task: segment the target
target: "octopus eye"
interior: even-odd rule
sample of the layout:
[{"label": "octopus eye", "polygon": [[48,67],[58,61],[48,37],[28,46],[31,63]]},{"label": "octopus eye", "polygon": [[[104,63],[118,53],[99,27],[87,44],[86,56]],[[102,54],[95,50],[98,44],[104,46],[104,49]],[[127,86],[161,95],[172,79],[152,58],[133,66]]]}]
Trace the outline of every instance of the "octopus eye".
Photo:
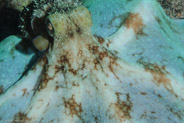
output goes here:
[{"label": "octopus eye", "polygon": [[37,37],[32,40],[33,43],[36,49],[43,52],[44,51],[48,48],[49,44],[49,40],[43,36],[42,35],[38,35]]},{"label": "octopus eye", "polygon": [[48,33],[52,38],[54,34],[54,30],[53,26],[49,20],[47,18],[46,23],[46,29]]}]

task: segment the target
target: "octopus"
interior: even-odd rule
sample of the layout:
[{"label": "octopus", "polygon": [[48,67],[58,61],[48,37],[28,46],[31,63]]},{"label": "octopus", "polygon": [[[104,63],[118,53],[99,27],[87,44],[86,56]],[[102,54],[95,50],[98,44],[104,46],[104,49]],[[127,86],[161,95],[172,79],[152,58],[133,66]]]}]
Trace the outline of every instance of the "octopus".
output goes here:
[{"label": "octopus", "polygon": [[[154,0],[140,0],[135,9],[130,12],[118,30],[112,35],[105,38],[95,35],[91,32],[92,22],[91,14],[88,9],[79,2],[63,4],[62,0],[58,1],[47,1],[39,4],[31,3],[22,11],[27,14],[22,16],[22,20],[21,28],[24,36],[34,44],[35,48],[44,53],[24,76],[8,89],[4,90],[0,89],[0,122],[31,122],[78,123],[82,122],[86,123],[90,122],[103,123],[117,123],[158,122],[184,122],[184,77],[178,77],[173,74],[167,66],[147,61],[142,55],[146,50],[136,54],[132,54],[131,57],[138,57],[137,61],[132,64],[122,56],[125,47],[129,48],[128,44],[143,38],[149,39],[150,34],[144,30],[151,23],[156,23],[161,31],[162,35],[172,36],[167,30],[174,31],[174,27],[168,23],[171,23],[162,12],[163,10],[159,8],[162,14],[156,15],[152,14],[155,7],[160,5]],[[176,50],[182,52],[182,46],[176,41],[174,46],[178,46]],[[26,8],[36,6],[34,11]],[[166,22],[168,30],[163,26]],[[23,19],[29,15],[28,20]],[[183,58],[182,53],[180,57]]]}]

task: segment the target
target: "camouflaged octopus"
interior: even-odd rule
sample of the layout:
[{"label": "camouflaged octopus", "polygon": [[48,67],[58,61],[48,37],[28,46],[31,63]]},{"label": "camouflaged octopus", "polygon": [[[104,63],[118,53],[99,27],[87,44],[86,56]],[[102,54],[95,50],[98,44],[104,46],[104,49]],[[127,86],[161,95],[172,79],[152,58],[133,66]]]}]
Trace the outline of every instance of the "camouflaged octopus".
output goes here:
[{"label": "camouflaged octopus", "polygon": [[[143,31],[153,23],[159,25],[158,28],[169,35],[163,26],[166,23],[167,17],[164,21],[165,14],[154,14],[154,8],[159,4],[153,0],[140,0],[125,20],[117,32],[107,38],[103,38],[93,35],[91,31],[92,22],[91,15],[87,8],[81,5],[76,6],[67,12],[52,12],[46,16],[46,25],[49,36],[54,40],[49,45],[43,56],[37,62],[28,72],[25,76],[0,96],[0,107],[11,107],[11,110],[4,109],[2,114],[0,114],[0,119],[4,121],[12,118],[12,122],[22,121],[23,122],[58,122],[62,123],[85,122],[99,122],[110,123],[131,122],[135,123],[154,122],[184,122],[184,79],[175,76],[170,72],[166,66],[162,66],[144,61],[144,56],[137,60],[138,65],[132,64],[123,59],[122,50],[128,43],[137,41],[141,37],[149,40],[149,31]],[[132,56],[141,55],[144,53],[132,54]],[[168,30],[174,31],[171,25]],[[21,107],[16,109],[13,107]]]}]

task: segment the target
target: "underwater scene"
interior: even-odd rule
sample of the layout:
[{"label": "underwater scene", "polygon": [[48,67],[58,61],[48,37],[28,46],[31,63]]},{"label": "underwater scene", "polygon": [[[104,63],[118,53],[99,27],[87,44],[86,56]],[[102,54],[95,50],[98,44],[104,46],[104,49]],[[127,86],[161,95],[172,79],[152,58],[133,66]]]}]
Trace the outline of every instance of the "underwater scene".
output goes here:
[{"label": "underwater scene", "polygon": [[77,0],[0,0],[0,107],[0,123],[184,123],[184,0]]}]

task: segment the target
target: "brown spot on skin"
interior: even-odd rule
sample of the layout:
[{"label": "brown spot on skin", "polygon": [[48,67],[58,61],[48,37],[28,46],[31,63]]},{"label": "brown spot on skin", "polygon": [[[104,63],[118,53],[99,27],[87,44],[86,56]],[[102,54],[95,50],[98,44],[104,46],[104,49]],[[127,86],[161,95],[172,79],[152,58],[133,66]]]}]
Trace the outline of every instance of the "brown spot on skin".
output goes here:
[{"label": "brown spot on skin", "polygon": [[122,67],[118,65],[120,64],[117,64],[116,60],[117,62],[117,58],[110,56],[109,55],[110,62],[108,66],[110,70],[116,78],[120,81],[119,77],[118,77],[114,71],[114,66],[118,66],[120,68]]},{"label": "brown spot on skin", "polygon": [[142,30],[143,26],[143,21],[141,16],[137,13],[133,14],[135,13],[131,13],[128,17],[125,22],[125,26],[128,28],[133,28],[134,32],[137,34]]},{"label": "brown spot on skin", "polygon": [[147,93],[145,92],[140,92],[141,95],[147,95]]},{"label": "brown spot on skin", "polygon": [[67,100],[64,98],[63,97],[64,101],[64,104],[66,109],[69,109],[70,114],[69,112],[69,114],[73,117],[75,115],[79,117],[81,120],[81,113],[83,112],[81,104],[77,104],[77,101],[76,103],[75,99],[73,94],[71,98]]},{"label": "brown spot on skin", "polygon": [[46,88],[49,81],[54,79],[56,75],[55,73],[53,77],[49,77],[48,70],[49,72],[49,67],[51,66],[47,65],[46,65],[43,70],[43,72],[40,80],[40,84],[38,90],[40,91],[42,89]]},{"label": "brown spot on skin", "polygon": [[23,88],[25,89],[22,89],[23,93],[22,97],[23,96],[27,93],[27,88]]},{"label": "brown spot on skin", "polygon": [[51,79],[48,75],[48,66],[44,69],[44,73],[42,74],[41,81],[39,88],[39,90],[46,88],[48,81]]},{"label": "brown spot on skin", "polygon": [[84,62],[82,64],[81,70],[83,70],[86,66]]},{"label": "brown spot on skin", "polygon": [[80,85],[75,83],[74,81],[72,84],[72,86],[74,86],[79,87]]},{"label": "brown spot on skin", "polygon": [[126,101],[121,101],[120,98],[120,94],[122,93],[116,93],[117,98],[117,102],[112,104],[115,108],[116,114],[118,116],[118,120],[120,117],[121,122],[127,120],[127,119],[131,119],[131,117],[130,113],[132,109],[133,104],[132,103],[130,99],[130,98],[129,94],[126,94]]},{"label": "brown spot on skin", "polygon": [[143,30],[142,28],[141,30],[137,32],[136,39],[138,39],[138,36],[148,36],[148,34],[146,34]]},{"label": "brown spot on skin", "polygon": [[144,53],[144,49],[139,53],[133,53],[132,56],[140,56]]},{"label": "brown spot on skin", "polygon": [[166,75],[167,75],[170,73],[166,71],[166,67],[164,66],[159,66],[156,64],[147,63],[143,61],[141,60],[143,59],[139,59],[137,62],[143,65],[145,69],[146,72],[150,72],[152,74],[154,81],[156,84],[156,85],[160,86],[161,84],[164,85],[164,86],[169,92],[173,94],[177,97],[178,97],[174,92],[174,91],[171,84],[170,79],[168,79]]},{"label": "brown spot on skin", "polygon": [[78,34],[82,34],[81,28],[78,27],[78,25],[76,31]]},{"label": "brown spot on skin", "polygon": [[105,50],[104,52],[100,52],[99,55],[99,59],[102,60],[109,55],[108,54]]},{"label": "brown spot on skin", "polygon": [[2,84],[0,87],[0,96],[2,94],[4,89],[3,88]]},{"label": "brown spot on skin", "polygon": [[159,94],[156,95],[160,98],[161,98],[163,97]]},{"label": "brown spot on skin", "polygon": [[68,58],[67,59],[67,55],[62,55],[60,58],[59,63],[64,64],[68,64],[69,68],[71,68],[71,65]]},{"label": "brown spot on skin", "polygon": [[74,75],[78,74],[77,73],[77,70],[71,69],[69,69],[69,73],[70,72]]},{"label": "brown spot on skin", "polygon": [[58,84],[55,88],[56,92],[59,88],[59,87]]},{"label": "brown spot on skin", "polygon": [[141,119],[145,119],[147,116],[147,114],[144,110],[144,112],[140,117]]},{"label": "brown spot on skin", "polygon": [[98,46],[94,45],[89,45],[88,48],[91,53],[96,54],[100,51],[98,49],[99,47]]},{"label": "brown spot on skin", "polygon": [[110,72],[111,71],[116,78],[120,81],[119,77],[116,75],[114,71],[111,63],[109,65]]},{"label": "brown spot on skin", "polygon": [[101,37],[96,37],[98,42],[101,44],[102,44],[106,41]]},{"label": "brown spot on skin", "polygon": [[111,40],[110,40],[109,39],[106,45],[108,48],[109,46],[112,42]]},{"label": "brown spot on skin", "polygon": [[99,123],[98,117],[95,116],[94,119],[95,119],[95,123]]},{"label": "brown spot on skin", "polygon": [[[38,59],[37,64],[42,65],[44,67],[46,66],[44,65],[48,63],[48,60],[45,54],[44,56],[43,54],[42,58]],[[32,71],[36,71],[36,63],[31,69]]]},{"label": "brown spot on skin", "polygon": [[14,121],[13,119],[12,123],[21,123],[30,122],[30,120],[27,116],[26,114],[20,112],[18,113],[14,116]]},{"label": "brown spot on skin", "polygon": [[94,59],[94,62],[93,60],[95,70],[97,70],[97,65],[100,64],[100,63],[98,59]]}]

